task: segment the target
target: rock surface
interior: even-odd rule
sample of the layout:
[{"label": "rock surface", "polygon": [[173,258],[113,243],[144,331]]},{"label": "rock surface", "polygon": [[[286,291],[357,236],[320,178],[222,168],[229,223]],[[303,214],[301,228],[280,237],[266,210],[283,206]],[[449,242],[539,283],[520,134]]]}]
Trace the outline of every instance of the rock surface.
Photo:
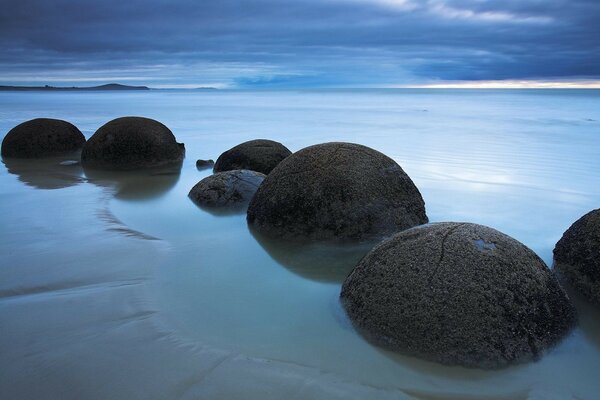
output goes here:
[{"label": "rock surface", "polygon": [[66,121],[54,119],[42,118],[36,118],[22,123],[11,129],[2,141],[1,153],[3,157],[24,158],[36,158],[60,155],[77,151],[81,149],[85,142],[85,138],[78,128]]},{"label": "rock surface", "polygon": [[198,159],[196,162],[196,168],[200,170],[212,167],[213,165],[214,167],[214,162],[212,159],[206,160]]},{"label": "rock surface", "polygon": [[83,166],[87,168],[126,170],[142,168],[158,167],[182,162],[185,152],[184,145],[176,142],[175,137],[167,127],[159,122],[148,118],[136,117],[121,117],[113,120],[100,127],[92,137],[88,140],[83,148],[81,157]]},{"label": "rock surface", "polygon": [[555,269],[570,285],[597,306],[600,306],[600,208],[590,212],[579,219],[566,231],[558,242],[554,250]]},{"label": "rock surface", "polygon": [[221,154],[214,165],[214,172],[245,169],[260,172],[267,175],[284,159],[291,154],[290,150],[280,143],[274,141],[262,139],[258,139],[242,143]]},{"label": "rock surface", "polygon": [[203,179],[194,186],[189,193],[189,197],[198,205],[206,207],[241,207],[247,205],[254,194],[265,178],[264,174],[258,172],[247,170],[235,170],[217,173]]},{"label": "rock surface", "polygon": [[554,276],[534,252],[516,240],[493,229],[480,225],[465,223],[437,223],[406,230],[381,243],[365,256],[343,284],[341,294],[342,303],[356,328],[374,343],[401,353],[445,364],[479,368],[498,368],[535,359],[565,336],[576,322],[575,310]]},{"label": "rock surface", "polygon": [[277,237],[302,237],[317,239],[353,240],[381,236],[428,222],[422,196],[410,178],[395,161],[381,153],[362,145],[347,143],[326,143],[305,148],[285,159],[269,174],[251,202],[248,211],[248,222],[261,233]]}]

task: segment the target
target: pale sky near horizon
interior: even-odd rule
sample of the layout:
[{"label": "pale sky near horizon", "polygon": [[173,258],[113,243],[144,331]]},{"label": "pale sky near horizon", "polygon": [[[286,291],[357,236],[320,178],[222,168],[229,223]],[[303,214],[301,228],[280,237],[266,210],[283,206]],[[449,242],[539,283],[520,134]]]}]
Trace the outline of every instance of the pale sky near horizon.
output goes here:
[{"label": "pale sky near horizon", "polygon": [[383,87],[465,85],[488,87],[503,82],[509,86],[552,85],[600,87],[600,0],[295,0],[202,1],[198,0],[108,0],[88,1],[66,0],[1,0],[0,21],[0,85],[52,85],[84,86],[111,82],[158,87],[187,87],[212,86],[221,88],[278,87]]}]

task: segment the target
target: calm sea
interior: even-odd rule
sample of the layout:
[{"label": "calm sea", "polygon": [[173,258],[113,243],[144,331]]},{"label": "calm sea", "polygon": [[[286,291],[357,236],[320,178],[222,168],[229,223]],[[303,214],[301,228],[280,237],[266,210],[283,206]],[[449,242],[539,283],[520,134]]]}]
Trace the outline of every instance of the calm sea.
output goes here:
[{"label": "calm sea", "polygon": [[600,391],[600,314],[577,299],[582,325],[540,361],[499,371],[482,371],[446,367],[392,354],[370,345],[352,329],[337,301],[342,279],[368,248],[315,246],[301,250],[258,240],[247,228],[244,215],[213,215],[196,207],[186,196],[193,185],[211,172],[194,168],[196,159],[217,158],[220,153],[243,141],[262,137],[279,141],[294,151],[320,142],[343,141],[365,144],[394,158],[414,181],[424,197],[430,222],[465,221],[491,226],[525,243],[551,267],[553,246],[573,221],[600,205],[600,90],[371,90],[215,91],[184,91],[45,93],[0,93],[0,131],[3,135],[20,122],[37,117],[61,118],[76,124],[87,138],[105,122],[123,115],[149,116],[166,124],[186,147],[186,158],[181,173],[155,176],[86,176],[78,166],[8,163],[0,169],[0,391],[16,398],[235,398],[236,388],[252,398],[273,398],[301,390],[285,384],[294,376],[300,388],[319,386],[313,397],[344,397],[357,388],[380,391],[390,398],[520,398],[593,399]]}]

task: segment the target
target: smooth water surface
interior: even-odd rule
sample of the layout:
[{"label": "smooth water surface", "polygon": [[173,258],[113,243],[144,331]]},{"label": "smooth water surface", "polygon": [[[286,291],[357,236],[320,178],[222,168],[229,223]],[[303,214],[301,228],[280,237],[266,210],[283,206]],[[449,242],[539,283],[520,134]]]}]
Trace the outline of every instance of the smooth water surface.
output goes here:
[{"label": "smooth water surface", "polygon": [[[0,333],[0,349],[4,355],[0,384],[22,398],[39,394],[26,383],[37,376],[45,393],[94,397],[100,394],[114,398],[233,398],[222,393],[238,386],[246,398],[277,397],[261,390],[289,381],[292,367],[303,382],[292,388],[282,384],[282,393],[292,393],[298,398],[335,397],[325,389],[341,381],[396,398],[554,398],[593,399],[600,390],[596,372],[600,364],[600,314],[576,298],[582,325],[540,361],[493,372],[446,367],[393,354],[371,345],[354,332],[338,302],[341,281],[373,243],[344,246],[313,245],[307,248],[265,239],[248,229],[244,215],[222,215],[197,208],[186,196],[193,185],[211,172],[194,168],[196,159],[217,158],[220,153],[243,141],[262,137],[280,141],[294,151],[312,144],[329,141],[351,141],[373,147],[398,161],[422,192],[430,221],[465,221],[489,225],[522,241],[551,266],[553,246],[570,224],[600,203],[600,92],[588,90],[467,91],[435,90],[331,90],[327,91],[160,91],[144,93],[0,93],[0,131],[4,133],[21,121],[40,116],[67,119],[79,127],[87,138],[106,121],[122,115],[142,115],[163,121],[186,146],[186,158],[181,170],[134,174],[92,173],[58,159],[35,163],[6,160],[0,175],[0,225],[2,260],[0,271],[0,316],[7,329]],[[263,374],[268,383],[255,388],[239,377],[255,367],[245,367],[228,353],[279,365]],[[349,386],[334,392],[341,397],[349,397]],[[129,370],[125,377],[117,374],[122,364]],[[317,381],[319,390],[307,392]]]}]

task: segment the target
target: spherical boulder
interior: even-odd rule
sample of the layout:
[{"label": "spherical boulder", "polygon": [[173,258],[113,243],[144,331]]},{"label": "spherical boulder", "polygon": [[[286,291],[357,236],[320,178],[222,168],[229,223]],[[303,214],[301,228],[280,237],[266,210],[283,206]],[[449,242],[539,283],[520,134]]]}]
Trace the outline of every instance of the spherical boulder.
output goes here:
[{"label": "spherical boulder", "polygon": [[381,153],[362,145],[347,143],[325,143],[305,148],[283,160],[267,177],[250,203],[247,215],[248,223],[263,234],[278,237],[301,237],[314,239],[353,240],[382,236],[428,222],[422,196],[410,178],[395,161]]},{"label": "spherical boulder", "polygon": [[86,143],[82,151],[81,157],[84,168],[110,169],[117,170],[128,170],[142,168],[159,167],[167,165],[181,163],[185,153],[184,145],[176,142],[175,136],[165,125],[152,119],[139,117],[121,117],[113,120],[100,127]]},{"label": "spherical boulder", "polygon": [[247,170],[235,170],[217,173],[203,179],[194,186],[189,193],[189,197],[198,205],[206,207],[237,207],[247,205],[254,194],[265,178],[264,174],[258,172]]},{"label": "spherical boulder", "polygon": [[597,306],[600,306],[600,209],[596,209],[585,215],[571,225],[558,242],[554,250],[555,269],[561,277],[565,279],[569,285],[575,289]]},{"label": "spherical boulder", "polygon": [[85,142],[85,138],[78,128],[66,121],[56,119],[42,118],[36,118],[22,123],[11,129],[2,141],[1,151],[2,157],[23,158],[35,158],[60,155],[76,151],[82,148]]},{"label": "spherical boulder", "polygon": [[446,364],[477,368],[498,368],[539,358],[543,352],[561,340],[576,323],[576,313],[569,299],[552,273],[534,252],[516,240],[491,228],[469,223],[436,223],[408,229],[382,242],[364,257],[343,283],[340,298],[346,311],[356,328],[374,343],[404,354]]},{"label": "spherical boulder", "polygon": [[242,143],[228,150],[219,156],[214,166],[214,172],[244,169],[260,172],[267,175],[284,159],[291,154],[290,150],[280,143],[274,141],[262,139],[258,139]]}]

